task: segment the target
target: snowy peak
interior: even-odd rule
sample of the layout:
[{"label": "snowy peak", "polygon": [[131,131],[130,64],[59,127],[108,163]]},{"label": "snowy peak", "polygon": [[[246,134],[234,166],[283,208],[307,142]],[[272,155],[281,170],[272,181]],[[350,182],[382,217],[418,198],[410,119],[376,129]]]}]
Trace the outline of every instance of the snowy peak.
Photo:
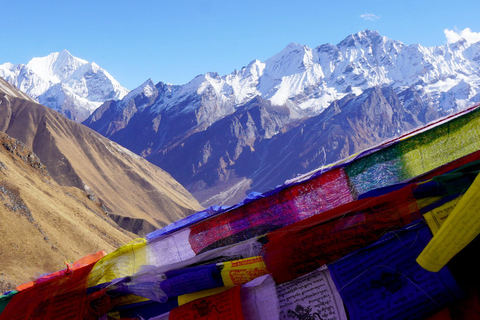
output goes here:
[{"label": "snowy peak", "polygon": [[129,91],[123,87],[106,71],[101,68],[95,63],[74,57],[68,50],[58,52],[52,53],[44,57],[34,58],[25,65],[21,64],[15,65],[8,63],[0,65],[0,76],[8,82],[40,103],[60,112],[71,119],[78,121],[82,121],[104,102],[108,100],[122,99]]},{"label": "snowy peak", "polygon": [[265,71],[266,75],[273,79],[280,79],[283,77],[305,72],[315,64],[314,59],[317,55],[307,46],[296,43],[291,43],[281,51],[281,52],[266,60],[265,63],[267,67]]},{"label": "snowy peak", "polygon": [[381,42],[387,39],[386,37],[382,37],[377,31],[372,31],[367,29],[354,34],[348,36],[337,45],[340,47],[356,47],[354,48],[373,46],[377,43]]},{"label": "snowy peak", "polygon": [[155,95],[159,93],[151,79],[149,79],[146,81],[141,85],[135,89],[129,92],[129,93],[126,97],[125,95],[125,100],[128,100],[133,98],[138,95],[142,94],[147,97],[150,97]]},{"label": "snowy peak", "polygon": [[250,78],[252,77],[257,79],[263,74],[265,67],[265,63],[263,63],[257,59],[255,59],[246,67],[242,68],[240,72],[239,73],[235,73],[235,75],[239,75],[244,78]]},{"label": "snowy peak", "polygon": [[52,53],[45,57],[38,58],[34,58],[25,66],[34,73],[54,83],[58,83],[64,80],[73,74],[81,66],[88,64],[86,60],[79,59],[71,55],[69,51],[63,50],[64,51]]},{"label": "snowy peak", "polygon": [[151,105],[159,95],[159,91],[158,90],[150,78],[141,85],[127,94],[117,106],[118,109],[124,109],[128,106],[135,106],[136,110],[143,111],[146,107]]}]

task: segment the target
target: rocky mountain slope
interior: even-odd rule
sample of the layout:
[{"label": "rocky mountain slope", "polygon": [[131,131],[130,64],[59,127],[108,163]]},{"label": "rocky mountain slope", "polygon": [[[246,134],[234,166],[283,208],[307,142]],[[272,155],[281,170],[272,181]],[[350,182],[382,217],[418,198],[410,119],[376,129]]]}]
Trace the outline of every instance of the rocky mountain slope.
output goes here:
[{"label": "rocky mountain slope", "polygon": [[100,203],[103,210],[120,225],[126,229],[141,235],[172,222],[201,209],[197,201],[177,182],[167,173],[140,157],[82,125],[67,119],[53,110],[27,100],[0,93],[0,130],[21,141],[37,155],[48,169],[53,180],[62,186],[75,187],[87,193],[92,200]]},{"label": "rocky mountain slope", "polygon": [[21,283],[33,280],[29,277],[65,268],[64,261],[74,260],[96,251],[103,250],[111,251],[132,239],[134,235],[122,229],[111,220],[102,209],[100,201],[89,198],[87,193],[75,187],[60,186],[50,174],[47,168],[35,153],[22,142],[0,132],[0,275],[0,291],[10,290]]},{"label": "rocky mountain slope", "polygon": [[51,108],[76,121],[82,121],[104,102],[108,100],[123,98],[129,91],[123,87],[106,71],[93,62],[89,62],[72,56],[66,49],[61,52],[53,53],[45,57],[35,58],[26,64],[17,64],[5,63],[0,66],[0,78],[2,78],[38,102]]},{"label": "rocky mountain slope", "polygon": [[192,192],[203,205],[233,203],[242,199],[251,190],[262,192],[313,167],[329,163],[430,121],[437,117],[480,101],[480,43],[468,43],[464,39],[452,44],[426,48],[420,45],[407,45],[380,35],[375,31],[366,30],[347,37],[337,45],[325,44],[314,48],[292,43],[279,53],[263,62],[256,60],[241,70],[222,77],[214,73],[200,75],[187,84],[178,86],[161,83],[154,85],[150,79],[121,100],[105,102],[83,123],[165,169]]}]

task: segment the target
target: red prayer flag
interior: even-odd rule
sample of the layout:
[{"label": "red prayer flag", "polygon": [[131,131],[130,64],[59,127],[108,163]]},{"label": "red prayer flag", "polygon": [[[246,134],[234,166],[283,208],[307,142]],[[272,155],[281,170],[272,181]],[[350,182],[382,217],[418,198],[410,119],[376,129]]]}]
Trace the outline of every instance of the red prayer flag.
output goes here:
[{"label": "red prayer flag", "polygon": [[264,247],[265,252],[264,257],[267,269],[278,284],[289,281],[342,257],[355,250],[377,241],[386,232],[400,228],[416,220],[421,218],[412,191],[415,185],[410,185],[385,195],[355,201],[309,218],[273,232],[268,235],[268,242]]},{"label": "red prayer flag", "polygon": [[17,320],[30,319],[34,320],[53,319],[59,320],[64,319],[83,319],[85,305],[84,304],[86,296],[86,280],[91,270],[96,262],[106,254],[101,251],[78,260],[66,269],[47,275],[25,285],[19,286],[20,292],[14,296],[5,309],[0,315],[0,320]]},{"label": "red prayer flag", "polygon": [[169,320],[207,319],[226,320],[244,320],[243,316],[240,295],[241,286],[237,286],[230,289],[214,295],[198,299],[176,308],[171,311],[169,316]]},{"label": "red prayer flag", "polygon": [[343,204],[353,201],[346,174],[342,168],[336,168],[326,172],[319,176],[307,181],[289,187],[267,197],[261,198],[254,201],[201,222],[191,227],[189,238],[190,245],[196,254],[203,250],[235,243],[276,230],[319,213],[329,210]]}]

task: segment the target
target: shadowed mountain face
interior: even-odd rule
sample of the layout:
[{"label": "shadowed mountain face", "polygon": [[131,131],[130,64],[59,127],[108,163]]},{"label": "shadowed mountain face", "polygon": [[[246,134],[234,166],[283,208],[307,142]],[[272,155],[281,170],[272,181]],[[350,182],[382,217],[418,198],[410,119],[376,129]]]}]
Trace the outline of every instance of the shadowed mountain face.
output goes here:
[{"label": "shadowed mountain face", "polygon": [[272,107],[271,103],[260,98],[256,98],[240,108],[233,114],[218,121],[205,130],[192,133],[147,156],[148,160],[171,172],[175,172],[176,179],[194,194],[199,200],[207,205],[238,202],[245,197],[245,193],[251,189],[254,177],[261,168],[266,165],[265,160],[268,153],[268,140],[290,121],[288,108]]},{"label": "shadowed mountain face", "polygon": [[[422,99],[423,91],[409,88],[397,93],[391,86],[369,88],[359,95],[352,93],[333,103],[319,115],[307,118],[292,120],[290,106],[273,106],[271,101],[256,97],[238,108],[232,113],[207,125],[198,122],[198,109],[165,109],[159,114],[154,112],[155,105],[141,93],[123,105],[124,101],[105,104],[90,117],[87,124],[167,171],[184,186],[205,206],[216,204],[233,204],[241,200],[251,191],[264,192],[294,177],[326,164],[331,163],[434,120],[445,113]],[[158,99],[165,93],[161,93],[150,99]],[[157,88],[162,89],[160,83]]]},{"label": "shadowed mountain face", "polygon": [[435,109],[419,99],[419,93],[410,88],[397,95],[390,87],[368,89],[361,96],[349,95],[333,103],[321,115],[289,123],[287,108],[273,108],[268,101],[257,98],[223,119],[218,121],[207,129],[184,138],[179,142],[150,155],[146,158],[168,171],[205,205],[238,202],[250,191],[265,191],[283,183],[288,179],[335,161],[413,129],[435,119],[440,116]]},{"label": "shadowed mountain face", "polygon": [[389,86],[384,88],[374,88],[366,90],[361,96],[349,95],[342,99],[331,104],[322,114],[297,123],[294,127],[266,142],[267,153],[265,163],[275,164],[275,170],[267,167],[256,174],[263,178],[258,186],[263,188],[266,184],[275,185],[283,183],[282,178],[292,178],[296,175],[310,171],[319,167],[345,158],[355,153],[395,137],[431,121],[441,116],[434,108],[413,98],[418,95],[415,91],[408,89],[398,96]]},{"label": "shadowed mountain face", "polygon": [[142,235],[184,217],[202,208],[197,201],[178,183],[167,173],[140,157],[82,125],[69,120],[52,110],[33,102],[0,93],[0,130],[21,141],[35,152],[48,169],[53,179],[60,185],[75,187],[85,191],[93,199],[100,202],[107,213],[124,228]]},{"label": "shadowed mountain face", "polygon": [[422,99],[423,91],[409,88],[397,93],[391,86],[367,89],[359,95],[352,93],[333,103],[319,115],[302,119],[292,120],[290,107],[284,106],[275,106],[268,100],[257,97],[236,109],[233,113],[215,121],[211,125],[198,124],[198,113],[193,110],[175,111],[166,108],[158,115],[152,109],[155,105],[141,94],[129,101],[127,106],[122,106],[123,101],[105,104],[89,120],[88,125],[122,144],[168,172],[183,185],[205,206],[216,204],[232,204],[241,200],[251,191],[264,192],[296,176],[321,166],[341,159],[429,122],[445,113]]}]

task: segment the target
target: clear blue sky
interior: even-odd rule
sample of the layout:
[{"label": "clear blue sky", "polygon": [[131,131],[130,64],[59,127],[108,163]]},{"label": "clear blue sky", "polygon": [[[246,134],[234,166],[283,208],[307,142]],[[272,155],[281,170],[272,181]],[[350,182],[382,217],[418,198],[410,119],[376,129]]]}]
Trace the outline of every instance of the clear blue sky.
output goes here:
[{"label": "clear blue sky", "polygon": [[[152,0],[88,0],[76,1],[21,0],[17,1],[0,1],[0,62],[26,63],[32,58],[67,49],[75,56],[95,62],[110,73],[125,87],[131,90],[149,78],[156,82],[161,81],[176,84],[186,83],[197,75],[213,70],[222,75],[227,74],[246,65],[253,59],[264,60],[283,49],[291,41],[314,47],[326,43],[336,44],[350,34],[366,29],[377,30],[383,35],[408,44],[419,43],[425,46],[441,45],[447,43],[443,29],[469,29],[480,33],[480,1],[448,1],[396,0],[365,1],[351,0],[346,1],[294,0],[172,0],[168,1]],[[371,14],[373,19],[361,18],[366,14]]]}]

